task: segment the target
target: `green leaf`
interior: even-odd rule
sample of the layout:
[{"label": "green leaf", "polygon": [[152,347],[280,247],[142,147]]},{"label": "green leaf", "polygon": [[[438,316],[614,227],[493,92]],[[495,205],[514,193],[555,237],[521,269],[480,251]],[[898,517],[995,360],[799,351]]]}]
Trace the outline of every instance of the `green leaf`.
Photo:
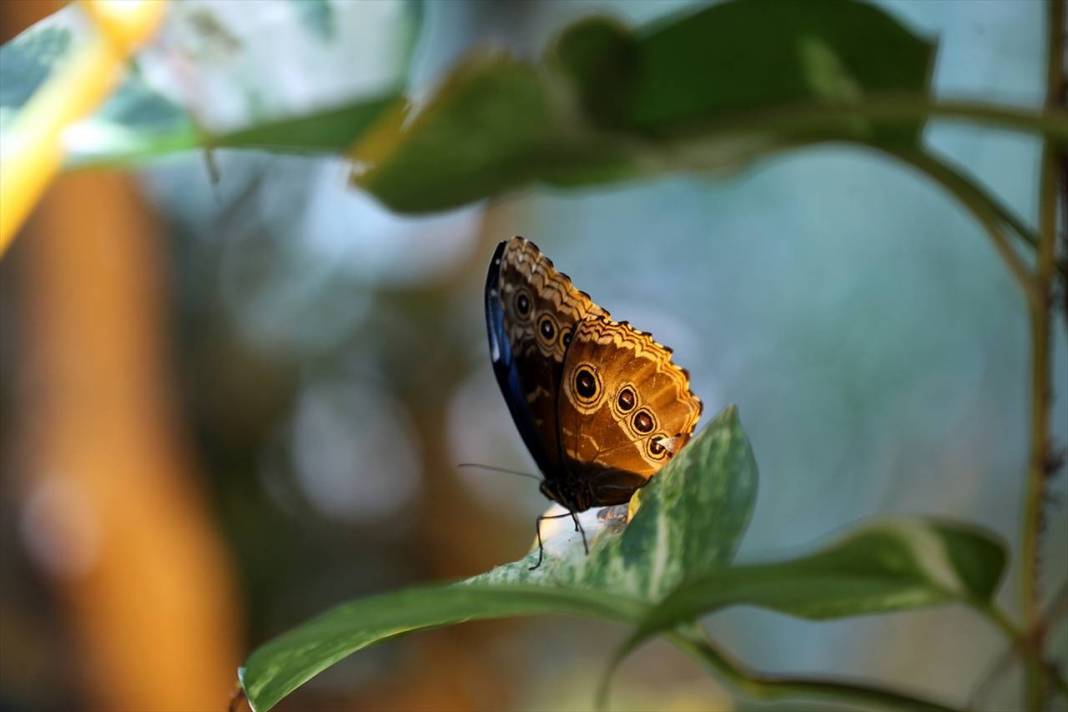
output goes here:
[{"label": "green leaf", "polygon": [[[124,165],[183,150],[237,147],[296,153],[345,151],[397,99],[405,83],[423,11],[415,0],[390,0],[374,3],[332,3],[327,0],[303,0],[291,3],[292,12],[272,15],[282,21],[257,24],[255,34],[236,24],[229,3],[175,4],[165,18],[170,53],[150,46],[135,56],[119,88],[95,114],[68,128],[64,135],[67,168]],[[0,124],[7,128],[30,98],[95,32],[74,3],[48,17],[0,47]],[[272,73],[249,72],[246,65],[263,62],[266,55],[295,71],[314,62],[349,61],[355,64],[345,71],[346,82],[316,81],[314,71],[297,92],[291,82],[278,82]],[[292,39],[303,19],[320,40],[314,49]],[[359,22],[340,20],[359,12]]]},{"label": "green leaf", "polygon": [[400,106],[355,148],[350,156],[367,171],[359,168],[353,173],[353,182],[393,209],[404,212],[422,212],[446,209],[528,184],[533,181],[550,179],[596,181],[610,180],[633,174],[629,160],[609,138],[584,129],[573,110],[563,106],[566,96],[554,96],[547,76],[530,64],[495,54],[474,57],[453,72],[428,105],[418,110],[409,105]]},{"label": "green leaf", "polygon": [[588,117],[601,128],[618,129],[624,123],[637,68],[638,56],[638,41],[628,28],[615,20],[599,17],[593,17],[578,22],[568,27],[548,50],[546,60],[549,65],[568,77]]},{"label": "green leaf", "polygon": [[198,129],[182,115],[180,120],[166,130],[138,131],[103,131],[97,134],[94,143],[68,158],[69,168],[85,168],[139,161],[149,157],[188,149],[245,148],[292,154],[330,153],[352,144],[398,99],[396,93],[377,97],[371,97],[332,109],[324,109],[309,115],[266,121],[250,127],[216,135]]},{"label": "green leaf", "polygon": [[643,604],[617,595],[545,586],[517,586],[443,585],[408,590],[359,600],[339,606],[258,648],[248,659],[239,673],[242,686],[255,712],[265,712],[313,676],[352,653],[375,643],[413,631],[474,620],[543,614],[586,616],[633,622],[646,610]]},{"label": "green leaf", "polygon": [[639,494],[640,508],[620,536],[609,527],[594,543],[588,556],[583,555],[581,546],[574,547],[574,556],[548,557],[538,569],[529,569],[537,559],[536,549],[523,559],[497,568],[471,581],[488,584],[540,582],[569,587],[621,592],[650,602],[661,598],[684,578],[719,569],[731,561],[752,514],[757,488],[757,466],[734,406],[729,406],[701,431]]},{"label": "green leaf", "polygon": [[988,606],[1005,569],[1006,555],[1003,544],[992,535],[974,527],[923,518],[900,517],[865,525],[821,550],[801,558],[774,563],[735,566],[708,572],[686,581],[655,607],[623,649],[624,653],[651,636],[727,606],[753,605],[809,619],[824,619],[901,610],[946,603],[966,603],[983,609]]},{"label": "green leaf", "polygon": [[[637,62],[640,68],[630,96],[627,124],[657,134],[682,130],[691,131],[730,112],[747,113],[778,106],[785,107],[824,103],[839,105],[862,102],[865,94],[926,94],[934,61],[935,44],[914,35],[888,13],[868,3],[833,0],[746,0],[719,4],[693,14],[683,20],[652,28],[641,37]],[[920,122],[879,133],[849,119],[829,125],[809,138],[828,137],[913,143],[919,140]]]},{"label": "green leaf", "polygon": [[[729,0],[635,32],[609,18],[589,18],[572,25],[548,48],[540,65],[496,55],[475,56],[452,71],[439,90],[421,108],[407,107],[390,117],[352,153],[361,165],[352,180],[395,210],[415,213],[445,209],[537,182],[568,186],[647,176],[670,170],[735,170],[770,152],[817,141],[843,140],[882,145],[916,145],[924,121],[914,116],[881,123],[857,112],[869,98],[904,95],[921,98],[927,95],[935,45],[914,35],[881,9],[855,0]],[[801,121],[783,121],[796,113]]]},{"label": "green leaf", "polygon": [[636,623],[648,612],[650,603],[672,588],[687,574],[713,570],[730,562],[751,514],[756,490],[756,465],[733,406],[726,409],[695,437],[641,492],[641,505],[629,526],[620,533],[618,526],[605,526],[595,535],[590,556],[584,556],[581,541],[571,540],[561,549],[548,542],[545,561],[539,569],[529,570],[537,554],[457,584],[420,588],[354,601],[334,609],[262,646],[251,655],[241,673],[242,685],[255,710],[265,711],[313,676],[355,651],[391,637],[417,630],[478,619],[541,614],[585,615]]}]

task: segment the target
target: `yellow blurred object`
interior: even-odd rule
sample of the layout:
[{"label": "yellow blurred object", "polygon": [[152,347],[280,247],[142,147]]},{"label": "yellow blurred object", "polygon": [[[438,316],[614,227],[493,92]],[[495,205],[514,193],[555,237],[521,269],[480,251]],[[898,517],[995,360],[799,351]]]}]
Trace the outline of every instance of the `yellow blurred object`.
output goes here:
[{"label": "yellow blurred object", "polygon": [[88,115],[107,98],[118,81],[131,51],[150,37],[158,26],[166,8],[166,0],[85,0],[84,7],[97,26],[98,35],[74,53],[65,66],[36,93],[14,119],[12,127],[0,140],[0,257],[7,247],[44,190],[60,168],[63,159],[62,132],[66,127]]},{"label": "yellow blurred object", "polygon": [[633,519],[641,505],[640,499],[641,493],[641,489],[635,491],[628,503],[627,508],[626,522],[629,524]]},{"label": "yellow blurred object", "polygon": [[161,21],[166,5],[166,0],[83,0],[83,6],[88,14],[93,18],[101,32],[107,36],[115,50],[128,54],[152,34]]}]

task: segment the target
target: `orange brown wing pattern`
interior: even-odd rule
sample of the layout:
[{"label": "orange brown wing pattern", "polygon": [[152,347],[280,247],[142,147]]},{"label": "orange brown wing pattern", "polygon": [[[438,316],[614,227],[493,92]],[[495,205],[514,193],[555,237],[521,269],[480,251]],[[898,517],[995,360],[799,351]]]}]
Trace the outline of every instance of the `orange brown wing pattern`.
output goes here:
[{"label": "orange brown wing pattern", "polygon": [[563,450],[570,471],[596,479],[607,473],[615,473],[609,478],[634,483],[635,477],[622,477],[625,472],[648,480],[689,440],[701,414],[702,403],[690,390],[688,372],[671,362],[671,350],[653,340],[650,334],[638,331],[625,322],[618,322],[602,316],[588,316],[577,325],[565,360],[558,406]]}]

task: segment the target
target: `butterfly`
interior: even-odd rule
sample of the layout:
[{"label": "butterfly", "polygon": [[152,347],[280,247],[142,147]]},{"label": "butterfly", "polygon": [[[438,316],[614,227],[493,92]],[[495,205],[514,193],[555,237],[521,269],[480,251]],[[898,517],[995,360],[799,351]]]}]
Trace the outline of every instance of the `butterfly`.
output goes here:
[{"label": "butterfly", "polygon": [[[691,436],[702,412],[701,400],[690,391],[688,372],[671,362],[672,351],[623,321],[616,321],[586,293],[581,291],[531,242],[520,236],[498,244],[489,266],[485,290],[485,306],[491,358],[495,376],[522,439],[542,474],[541,494],[565,507],[587,544],[576,514],[592,507],[623,504],[671,459]],[[538,568],[543,556],[540,527],[544,514],[536,522],[539,547]]]}]

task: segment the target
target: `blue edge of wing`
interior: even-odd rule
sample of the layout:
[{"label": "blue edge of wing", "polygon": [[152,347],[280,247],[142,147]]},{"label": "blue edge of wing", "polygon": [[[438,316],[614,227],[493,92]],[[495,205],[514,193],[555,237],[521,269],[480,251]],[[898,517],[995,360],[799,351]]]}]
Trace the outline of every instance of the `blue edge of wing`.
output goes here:
[{"label": "blue edge of wing", "polygon": [[527,407],[525,396],[519,381],[518,370],[514,361],[511,345],[504,325],[503,306],[499,292],[500,264],[507,242],[501,242],[497,247],[491,260],[485,288],[485,308],[491,359],[495,375],[516,426],[524,442],[542,473],[549,472],[549,459]]}]

